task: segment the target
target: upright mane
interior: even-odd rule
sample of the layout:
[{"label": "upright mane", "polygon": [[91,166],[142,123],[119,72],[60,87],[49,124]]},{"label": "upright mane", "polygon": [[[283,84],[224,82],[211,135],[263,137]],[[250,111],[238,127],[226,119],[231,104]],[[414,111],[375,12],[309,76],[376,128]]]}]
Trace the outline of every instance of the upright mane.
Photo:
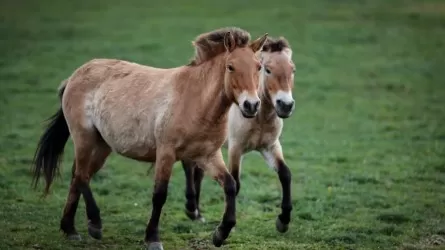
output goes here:
[{"label": "upright mane", "polygon": [[189,64],[191,66],[195,66],[203,63],[226,51],[224,43],[224,39],[227,32],[230,32],[235,42],[236,47],[247,47],[250,39],[250,34],[246,31],[242,29],[235,27],[228,27],[226,28],[222,28],[206,33],[199,35],[192,43],[195,48],[195,53],[194,57]]},{"label": "upright mane", "polygon": [[290,46],[287,40],[283,37],[275,38],[277,39],[268,37],[262,49],[263,52],[271,52],[269,53],[276,52],[280,52],[287,48],[290,49]]}]

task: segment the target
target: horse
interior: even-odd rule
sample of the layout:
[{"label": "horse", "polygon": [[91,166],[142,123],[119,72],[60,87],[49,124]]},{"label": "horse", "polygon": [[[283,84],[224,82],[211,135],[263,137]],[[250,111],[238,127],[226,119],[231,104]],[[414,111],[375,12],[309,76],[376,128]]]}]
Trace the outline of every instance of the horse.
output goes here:
[{"label": "horse", "polygon": [[181,160],[189,160],[199,163],[210,176],[222,186],[225,196],[225,209],[223,217],[213,234],[213,245],[220,247],[236,223],[236,182],[227,169],[222,156],[221,147],[226,137],[228,113],[232,103],[238,107],[244,118],[254,118],[258,113],[260,102],[257,89],[261,65],[255,53],[261,49],[267,37],[267,33],[253,41],[250,40],[250,33],[238,27],[225,27],[198,35],[192,43],[195,49],[194,57],[187,64],[173,68],[158,68],[121,60],[101,58],[88,61],[75,70],[69,78],[62,82],[59,88],[60,107],[56,113],[49,118],[49,124],[39,140],[33,161],[33,184],[36,189],[42,171],[46,181],[44,196],[48,194],[51,185],[58,171],[65,144],[71,135],[74,146],[75,159],[73,164],[70,187],[60,224],[60,229],[68,239],[82,240],[75,228],[74,219],[80,196],[83,195],[86,208],[89,235],[96,239],[102,239],[102,222],[99,209],[89,184],[93,175],[101,169],[111,152],[130,159],[154,164],[154,184],[151,215],[146,227],[144,240],[146,248],[151,250],[163,248],[159,235],[159,222],[162,208],[166,200],[169,181],[174,163]]},{"label": "horse", "polygon": [[[295,107],[295,102],[292,96],[294,81],[295,66],[292,60],[292,51],[287,40],[283,36],[276,39],[268,37],[259,55],[262,66],[259,87],[259,93],[261,101],[261,107],[258,115],[252,119],[244,118],[236,105],[232,105],[229,111],[228,125],[229,129],[228,136],[224,144],[228,149],[230,171],[236,182],[236,196],[240,190],[240,175],[242,156],[249,152],[254,151],[261,153],[268,165],[277,172],[282,188],[281,214],[276,219],[276,229],[282,233],[287,232],[292,208],[291,197],[291,172],[285,162],[279,138],[283,127],[283,120],[291,116]],[[200,212],[199,203],[200,190],[204,172],[200,163],[184,160],[182,164],[186,179],[185,197],[186,195],[185,213],[192,220],[205,221]]]}]

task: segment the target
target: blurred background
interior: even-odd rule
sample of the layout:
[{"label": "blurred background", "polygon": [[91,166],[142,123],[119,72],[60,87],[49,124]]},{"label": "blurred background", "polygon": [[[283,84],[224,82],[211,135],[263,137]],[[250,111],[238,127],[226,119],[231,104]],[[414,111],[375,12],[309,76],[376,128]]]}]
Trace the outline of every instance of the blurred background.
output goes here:
[{"label": "blurred background", "polygon": [[[222,27],[235,26],[245,29],[255,38],[267,32],[273,37],[284,36],[290,43],[296,68],[294,96],[296,100],[296,112],[286,121],[281,140],[286,160],[293,173],[292,185],[293,211],[289,232],[282,234],[276,232],[274,222],[280,210],[281,190],[277,175],[270,170],[259,155],[253,153],[243,157],[242,188],[237,200],[237,226],[222,249],[444,249],[445,238],[445,2],[441,0],[346,0],[206,1],[200,0],[186,1],[100,0],[94,1],[0,0],[0,246],[5,249],[139,249],[142,245],[145,227],[151,208],[152,176],[146,174],[149,165],[113,155],[109,158],[105,167],[94,177],[91,185],[100,208],[104,225],[103,241],[94,241],[87,236],[84,205],[81,201],[76,218],[77,228],[84,238],[82,242],[65,242],[57,229],[68,190],[73,152],[71,140],[67,145],[62,168],[62,178],[56,179],[51,195],[44,200],[40,199],[43,184],[35,191],[31,189],[30,164],[46,118],[58,109],[57,86],[78,67],[92,58],[116,58],[158,67],[175,67],[187,63],[194,53],[191,42],[197,35]],[[200,201],[206,224],[191,222],[184,214],[184,173],[177,163],[169,188],[169,195],[161,216],[160,235],[166,249],[212,249],[211,233],[221,218],[224,206],[223,190],[207,176],[204,180]]]}]

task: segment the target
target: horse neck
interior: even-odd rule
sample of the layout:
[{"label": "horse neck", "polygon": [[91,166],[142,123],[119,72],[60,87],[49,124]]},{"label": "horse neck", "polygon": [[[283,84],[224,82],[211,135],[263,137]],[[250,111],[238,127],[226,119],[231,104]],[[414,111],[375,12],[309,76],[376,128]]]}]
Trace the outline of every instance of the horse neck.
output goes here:
[{"label": "horse neck", "polygon": [[191,72],[193,79],[197,79],[196,83],[201,90],[202,101],[201,106],[205,107],[200,115],[203,123],[214,124],[225,123],[231,103],[224,90],[224,84],[225,64],[223,55],[216,57],[213,59],[203,63],[201,65],[195,66]]},{"label": "horse neck", "polygon": [[267,91],[267,88],[264,77],[264,73],[262,72],[260,76],[259,93],[260,98],[261,100],[261,104],[260,111],[257,117],[258,120],[263,121],[268,121],[274,119],[278,119],[275,109],[270,96]]}]

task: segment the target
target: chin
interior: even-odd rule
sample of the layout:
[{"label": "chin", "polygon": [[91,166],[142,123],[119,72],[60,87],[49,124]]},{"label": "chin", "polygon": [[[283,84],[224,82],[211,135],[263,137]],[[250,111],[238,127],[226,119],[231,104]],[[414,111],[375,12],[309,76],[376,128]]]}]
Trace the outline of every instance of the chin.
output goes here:
[{"label": "chin", "polygon": [[246,118],[250,119],[255,117],[256,116],[256,112],[255,114],[248,114],[244,112],[241,110],[241,113],[244,118]]},{"label": "chin", "polygon": [[290,117],[292,113],[282,114],[284,113],[277,112],[277,116],[282,119],[285,119]]}]

